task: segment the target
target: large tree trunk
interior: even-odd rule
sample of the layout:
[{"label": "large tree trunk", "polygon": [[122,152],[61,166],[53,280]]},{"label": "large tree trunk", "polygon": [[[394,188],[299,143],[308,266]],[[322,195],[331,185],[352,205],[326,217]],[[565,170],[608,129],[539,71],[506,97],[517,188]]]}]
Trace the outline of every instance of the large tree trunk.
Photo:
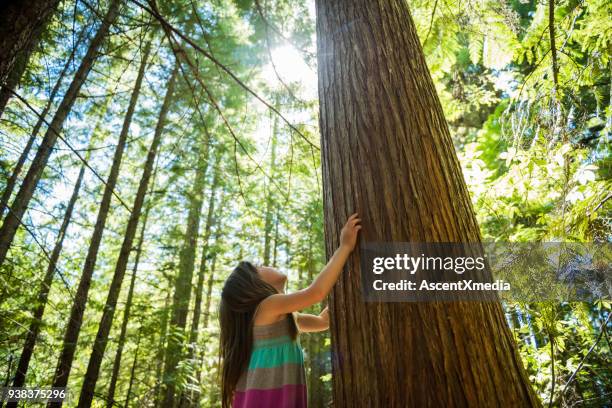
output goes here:
[{"label": "large tree trunk", "polygon": [[[49,292],[52,284],[60,254],[63,248],[63,244],[67,229],[71,221],[73,210],[79,194],[85,171],[85,165],[82,165],[71,196],[67,205],[62,223],[58,233],[54,247],[51,254],[48,266],[37,296],[37,304],[32,317],[32,322],[29,327],[24,344],[13,383],[13,387],[23,387],[25,382],[26,375],[33,352],[40,330]],[[7,408],[17,407],[17,402],[7,403]]]},{"label": "large tree trunk", "polygon": [[[117,302],[120,292],[137,228],[142,208],[146,194],[164,129],[166,115],[170,108],[176,78],[177,68],[175,67],[171,75],[159,118],[147,156],[132,210],[126,227],[126,231],[117,262],[107,298],[90,358],[79,398],[78,407],[89,407],[92,402],[102,360],[108,340],[108,336],[110,332]],[[148,42],[143,58],[143,65],[146,65],[150,44]],[[136,87],[140,87],[138,81]]]},{"label": "large tree trunk", "polygon": [[62,130],[64,122],[67,117],[86,78],[98,54],[99,49],[118,13],[120,0],[112,0],[109,8],[84,57],[49,126],[27,173],[7,215],[0,229],[0,265],[2,265],[5,259],[16,232],[55,145],[59,134]]},{"label": "large tree trunk", "polygon": [[[83,269],[64,335],[62,350],[54,378],[54,387],[64,387],[67,383],[81,326],[93,274],[114,191],[118,178],[129,129],[139,94],[146,65],[147,56],[150,44],[148,44],[143,57],[117,144],[109,173],[100,203],[97,217],[85,260]],[[49,403],[50,406],[61,406],[61,402]]]},{"label": "large tree trunk", "polygon": [[[195,258],[203,201],[203,191],[206,179],[206,172],[208,165],[208,136],[205,145],[201,147],[207,150],[201,152],[192,188],[188,196],[189,208],[186,223],[186,230],[182,247],[179,258],[179,269],[175,284],[170,325],[170,333],[177,331],[184,335],[191,295],[193,273],[195,266]],[[173,335],[168,337],[168,341],[165,358],[163,381],[164,385],[164,394],[163,407],[172,408],[175,404],[176,369],[183,356],[182,349],[183,343],[182,336]]]},{"label": "large tree trunk", "polygon": [[[117,342],[117,348],[114,359],[110,383],[107,395],[106,402],[107,408],[112,408],[116,402],[114,400],[117,382],[121,365],[122,355],[127,333],[127,329],[131,313],[131,309],[135,284],[140,258],[142,251],[147,222],[150,210],[152,206],[150,202],[147,206],[143,215],[141,230],[138,240],[132,273],[123,315],[119,338]],[[155,180],[155,173],[152,178]]]},{"label": "large tree trunk", "polygon": [[[480,234],[446,122],[406,2],[402,0],[316,0],[320,114],[327,254],[337,247],[340,228],[353,211],[359,212],[363,220],[360,242],[480,242]],[[334,401],[336,407],[358,406],[379,407],[433,406],[438,407],[522,407],[539,405],[524,370],[500,304],[492,302],[416,303],[365,303],[361,296],[360,253],[356,248],[331,296]]]},{"label": "large tree trunk", "polygon": [[38,43],[41,35],[51,16],[57,8],[60,0],[38,0],[30,1],[8,0],[0,4],[0,117],[12,93],[20,81],[30,56]]},{"label": "large tree trunk", "polygon": [[[63,67],[51,92],[48,100],[38,119],[26,144],[7,182],[4,190],[0,199],[0,218],[3,217],[16,184],[18,178],[29,155],[34,143],[50,109],[59,90],[66,74],[73,61],[72,60],[76,51],[81,43],[86,30],[84,28],[80,33],[78,38],[70,54]],[[3,112],[0,106],[0,115]]]}]

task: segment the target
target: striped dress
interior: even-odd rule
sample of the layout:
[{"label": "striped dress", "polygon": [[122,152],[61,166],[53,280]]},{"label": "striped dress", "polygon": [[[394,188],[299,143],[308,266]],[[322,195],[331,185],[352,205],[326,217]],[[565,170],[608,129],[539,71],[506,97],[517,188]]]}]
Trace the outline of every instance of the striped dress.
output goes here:
[{"label": "striped dress", "polygon": [[243,373],[237,384],[234,395],[233,408],[307,408],[307,395],[303,353],[298,341],[291,339],[291,314],[285,319],[268,325],[254,326],[253,331],[254,345],[247,371]]}]

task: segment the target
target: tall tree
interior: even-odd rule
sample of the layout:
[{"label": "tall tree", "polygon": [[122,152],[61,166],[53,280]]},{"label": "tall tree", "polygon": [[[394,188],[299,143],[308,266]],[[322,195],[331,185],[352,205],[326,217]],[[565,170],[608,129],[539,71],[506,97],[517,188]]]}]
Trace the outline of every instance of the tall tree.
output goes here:
[{"label": "tall tree", "polygon": [[141,339],[142,333],[142,326],[140,326],[137,336],[136,347],[134,352],[134,356],[130,373],[130,377],[126,394],[125,402],[124,407],[129,407],[130,398],[135,378],[135,373],[137,365],[139,353]]},{"label": "tall tree", "polygon": [[[60,254],[63,248],[63,243],[72,218],[73,210],[79,195],[85,171],[85,165],[83,164],[80,170],[70,198],[65,211],[62,223],[59,230],[54,247],[51,253],[48,266],[37,296],[37,302],[26,337],[13,382],[13,387],[23,387],[26,375],[36,342],[40,332],[42,320],[47,303],[48,297],[56,270]],[[17,402],[8,402],[7,408],[17,407]]]},{"label": "tall tree", "polygon": [[112,0],[100,26],[91,41],[87,51],[74,77],[45,133],[37,152],[5,219],[0,230],[0,265],[3,264],[16,232],[55,145],[64,123],[75,101],[77,96],[89,73],[98,54],[99,49],[117,15],[121,0]]},{"label": "tall tree", "polygon": [[[210,240],[211,230],[213,226],[215,210],[215,198],[219,183],[219,179],[221,152],[216,151],[215,162],[213,166],[213,176],[208,204],[207,213],[202,241],[202,249],[200,265],[199,265],[195,292],[194,307],[188,343],[190,348],[189,353],[189,357],[192,361],[196,359],[198,352],[197,344],[198,340],[202,308],[203,293],[204,281],[207,269],[207,263],[210,253]],[[179,405],[181,407],[187,407],[191,400],[191,405],[195,405],[195,396],[192,392],[189,398],[183,392]]]},{"label": "tall tree", "polygon": [[112,198],[117,181],[129,130],[135,109],[146,67],[151,45],[149,41],[144,49],[141,62],[137,76],[115,150],[112,163],[99,206],[98,214],[88,249],[74,301],[71,308],[70,315],[65,331],[62,350],[54,378],[54,387],[64,387],[67,383],[82,322],[83,315],[85,310],[91,281],[95,267],[101,242],[109,212]]},{"label": "tall tree", "polygon": [[[419,39],[406,2],[402,0],[316,0],[316,12],[320,115],[327,253],[331,254],[338,244],[338,234],[343,223],[353,211],[359,212],[363,220],[361,241],[432,242],[480,242],[480,233],[442,109],[427,67]],[[361,297],[359,250],[355,250],[331,296],[333,363],[333,393],[335,406],[403,407],[408,406],[539,406],[527,378],[500,304],[469,302],[439,303],[364,303]]]},{"label": "tall tree", "polygon": [[0,5],[0,117],[12,93],[12,92],[20,81],[32,53],[39,41],[40,37],[50,18],[59,5],[59,0],[37,0],[25,2],[16,0],[7,0]]},{"label": "tall tree", "polygon": [[227,195],[224,190],[221,190],[219,200],[219,209],[214,223],[215,227],[215,231],[212,243],[213,247],[209,248],[209,252],[206,263],[210,263],[210,266],[208,275],[206,295],[204,300],[203,321],[203,327],[208,329],[210,320],[210,313],[212,297],[212,291],[215,280],[215,274],[217,258],[219,251],[219,246],[222,238],[223,228],[222,222],[223,218],[223,214],[222,212],[226,202]]},{"label": "tall tree", "polygon": [[[142,217],[142,224],[140,233],[136,247],[136,251],[135,256],[130,283],[124,309],[121,327],[114,359],[110,382],[107,394],[106,402],[107,408],[112,408],[115,403],[115,392],[120,370],[123,351],[127,334],[128,323],[130,318],[137,273],[144,242],[147,222],[152,205],[152,201],[149,202]],[[155,181],[155,173],[151,178]]]},{"label": "tall tree", "polygon": [[166,296],[160,320],[160,335],[157,352],[156,353],[156,368],[154,394],[154,407],[156,408],[160,407],[161,402],[163,398],[162,392],[163,376],[163,366],[169,319],[171,295],[172,281],[172,276],[167,276],[168,280],[168,284],[166,292]]},{"label": "tall tree", "polygon": [[171,334],[168,338],[164,367],[164,398],[162,406],[170,408],[174,406],[175,402],[176,369],[183,356],[182,349],[191,295],[193,273],[195,266],[195,258],[203,201],[203,194],[206,178],[206,171],[208,166],[209,140],[208,133],[206,133],[205,142],[199,147],[198,162],[191,191],[187,194],[189,206],[186,223],[187,225],[179,258],[179,270],[175,282],[175,287],[173,296],[172,311],[169,330]]},{"label": "tall tree", "polygon": [[[84,28],[80,33],[78,38],[60,73],[49,95],[46,105],[40,113],[36,123],[26,144],[9,178],[6,183],[4,190],[0,199],[0,218],[3,217],[19,176],[35,142],[38,136],[38,133],[45,122],[46,118],[61,87],[61,85],[68,71],[75,53],[81,43],[86,30]],[[0,106],[0,115],[3,112]]]},{"label": "tall tree", "polygon": [[[161,140],[165,123],[165,114],[162,122],[158,122],[149,151],[147,155],[143,171],[131,213],[127,224],[123,242],[120,251],[99,326],[78,402],[78,407],[89,407],[92,402],[96,384],[99,374],[101,364],[108,340],[118,299],[132,248],[145,197],[148,189],[155,161]],[[168,112],[174,91],[176,67],[169,81],[165,99],[162,106],[162,111]],[[144,60],[148,53],[146,49]]]},{"label": "tall tree", "polygon": [[[276,167],[277,144],[278,138],[278,117],[275,115],[273,119],[273,125],[270,146],[270,156],[269,179],[267,183],[266,205],[265,214],[264,237],[264,248],[263,261],[264,265],[270,265],[271,257],[272,237],[274,226],[274,217],[276,212],[274,207],[275,203],[273,190],[273,186],[275,181]],[[278,108],[278,97],[275,104]]]}]

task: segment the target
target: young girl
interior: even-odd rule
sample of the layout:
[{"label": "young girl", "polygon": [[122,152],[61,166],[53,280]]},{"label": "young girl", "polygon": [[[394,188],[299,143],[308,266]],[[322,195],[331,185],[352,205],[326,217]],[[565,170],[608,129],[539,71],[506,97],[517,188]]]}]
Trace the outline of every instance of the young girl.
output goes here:
[{"label": "young girl", "polygon": [[220,352],[222,359],[222,406],[237,408],[305,408],[307,404],[303,354],[297,339],[298,332],[312,332],[326,330],[329,325],[327,308],[318,316],[296,312],[324,300],[337,280],[349,255],[354,248],[361,225],[357,214],[352,214],[342,229],[339,247],[321,272],[307,288],[288,294],[284,293],[286,276],[273,268],[265,267],[256,268],[248,262],[241,262],[228,277],[222,290],[220,309]]}]

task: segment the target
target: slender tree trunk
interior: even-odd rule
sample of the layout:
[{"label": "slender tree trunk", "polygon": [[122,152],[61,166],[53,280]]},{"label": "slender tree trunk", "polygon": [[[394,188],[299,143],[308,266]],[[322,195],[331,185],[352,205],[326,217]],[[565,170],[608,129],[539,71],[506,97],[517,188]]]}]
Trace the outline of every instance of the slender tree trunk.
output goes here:
[{"label": "slender tree trunk", "polygon": [[[28,330],[13,382],[13,387],[23,387],[31,358],[33,354],[34,348],[41,329],[42,321],[48,298],[60,255],[63,248],[63,244],[66,233],[71,221],[74,208],[79,195],[85,171],[85,165],[83,164],[80,170],[70,198],[65,211],[62,223],[59,230],[54,247],[51,253],[49,263],[44,277],[38,292],[36,308],[33,313],[32,321]],[[8,402],[6,408],[17,408],[17,402]]]},{"label": "slender tree trunk", "polygon": [[[96,337],[79,399],[78,407],[87,407],[91,405],[101,365],[112,324],[114,313],[128,262],[146,194],[164,129],[166,115],[169,110],[174,90],[177,69],[175,68],[171,76],[161,110],[160,116],[146,160],[130,217],[127,224],[126,231],[119,255]],[[148,53],[149,43],[143,59],[143,65]]]},{"label": "slender tree trunk", "polygon": [[[71,196],[65,211],[63,221],[57,236],[47,269],[37,296],[37,305],[33,314],[32,322],[27,333],[22,353],[21,353],[15,377],[13,383],[13,387],[20,387],[24,386],[25,378],[33,352],[40,330],[49,292],[51,287],[57,266],[58,259],[63,248],[63,243],[68,227],[70,223],[75,204],[78,198],[86,167],[82,165]],[[17,407],[17,402],[13,403],[8,403],[6,407]]]},{"label": "slender tree trunk", "polygon": [[[7,182],[4,190],[0,199],[0,218],[3,217],[16,184],[18,178],[29,155],[33,145],[38,135],[39,130],[44,123],[46,117],[53,104],[55,98],[60,88],[66,74],[72,62],[73,57],[81,42],[86,30],[84,28],[80,33],[75,45],[64,65],[50,94],[47,102],[37,121],[27,142]],[[0,105],[0,117],[2,113],[2,108]],[[4,89],[0,92],[4,92]]]},{"label": "slender tree trunk", "polygon": [[[203,327],[206,328],[208,327],[210,319],[210,313],[212,294],[213,285],[214,285],[215,274],[217,255],[215,251],[212,255],[211,264],[210,270],[207,283],[207,290],[205,300],[204,314],[203,323]],[[219,226],[217,226],[217,231],[215,241],[215,243],[219,240]]]},{"label": "slender tree trunk", "polygon": [[160,323],[161,330],[158,351],[156,357],[157,362],[156,371],[156,383],[154,391],[154,407],[159,408],[162,397],[161,392],[161,386],[163,382],[163,365],[165,345],[167,336],[168,325],[170,305],[170,298],[172,283],[171,279],[167,279],[169,280],[168,284],[167,295],[165,300],[163,312]]},{"label": "slender tree trunk", "polygon": [[277,206],[275,213],[274,220],[274,242],[272,254],[273,254],[272,259],[272,265],[273,267],[277,267],[278,250],[279,244],[279,227],[280,211],[280,207]]},{"label": "slender tree trunk", "polygon": [[[179,269],[175,284],[175,289],[173,297],[172,314],[170,325],[171,333],[177,331],[184,335],[191,295],[192,281],[195,264],[195,257],[200,221],[203,203],[203,191],[205,184],[206,169],[208,161],[207,153],[204,161],[199,163],[189,197],[189,208],[186,223],[187,227],[185,233],[183,246],[181,250],[179,262]],[[176,369],[183,356],[182,347],[184,340],[177,335],[168,336],[168,342],[166,351],[164,373],[164,400],[162,406],[166,408],[171,408],[175,406]]]},{"label": "slender tree trunk", "polygon": [[120,0],[112,0],[109,8],[96,34],[90,43],[88,50],[75,74],[74,78],[63,98],[48,128],[29,169],[12,204],[11,209],[5,218],[0,231],[0,265],[2,265],[20,223],[48,161],[64,123],[89,72],[98,54],[99,49],[118,13]]},{"label": "slender tree trunk", "polygon": [[137,339],[136,348],[134,352],[134,357],[132,365],[130,372],[130,378],[126,395],[124,407],[125,408],[129,407],[130,397],[134,382],[135,377],[135,373],[137,365],[139,351],[141,338],[142,326],[139,329]]},{"label": "slender tree trunk", "polygon": [[47,25],[50,18],[57,8],[60,0],[35,0],[26,2],[15,0],[7,0],[0,5],[0,117],[13,91],[19,83],[27,65],[29,58],[39,41],[42,33]]},{"label": "slender tree trunk", "polygon": [[[119,374],[123,350],[127,333],[127,327],[129,321],[137,272],[143,245],[148,217],[151,207],[151,203],[149,203],[143,215],[142,225],[136,249],[136,253],[127,297],[123,317],[121,328],[114,360],[110,383],[106,401],[107,408],[112,408],[115,403],[114,399],[116,386]],[[152,179],[155,180],[155,174]]]},{"label": "slender tree trunk", "polygon": [[[555,28],[555,0],[548,0],[549,10],[549,16],[548,14],[549,22],[548,26],[549,32],[549,37],[552,65],[551,67],[555,93],[558,93],[558,63],[556,43]],[[555,98],[557,97],[555,94]]]},{"label": "slender tree trunk", "polygon": [[[271,137],[271,154],[269,175],[270,179],[267,184],[268,188],[266,199],[265,223],[264,230],[264,257],[263,261],[264,265],[270,265],[271,255],[271,245],[274,219],[274,206],[275,206],[273,190],[273,184],[275,180],[276,166],[277,133],[278,131],[278,118],[275,116],[273,120],[273,129]],[[278,100],[276,104],[278,106]]]},{"label": "slender tree trunk", "polygon": [[[360,242],[480,242],[480,233],[450,135],[407,4],[404,0],[316,0],[320,114],[327,254],[331,255],[339,243],[339,231],[349,215],[357,210],[363,219]],[[350,258],[330,298],[333,357],[333,392],[335,407],[494,407],[524,407],[539,406],[523,367],[500,304],[492,302],[385,303],[363,302],[361,292],[360,252],[357,247]]]},{"label": "slender tree trunk", "polygon": [[[212,243],[213,242],[214,247],[210,253],[210,265],[208,277],[206,295],[204,303],[203,316],[203,328],[209,328],[212,293],[215,278],[218,249],[219,244],[222,237],[222,212],[225,205],[225,194],[221,189],[219,201],[218,211],[214,221],[215,229]],[[197,368],[196,376],[199,384],[202,384],[202,369],[207,363],[205,358],[205,354],[203,354],[200,359],[200,363]],[[194,407],[199,407],[201,395],[197,395],[192,405]],[[211,406],[216,406],[212,398],[212,393],[209,401]],[[216,381],[211,371],[210,375],[210,379],[213,383]],[[209,387],[210,392],[215,387]],[[205,368],[204,372],[209,372]]]},{"label": "slender tree trunk", "polygon": [[[195,293],[195,301],[189,340],[190,353],[189,358],[195,361],[197,354],[197,346],[199,331],[199,326],[202,315],[202,299],[207,260],[209,255],[210,235],[213,222],[213,217],[215,210],[215,196],[219,181],[219,163],[221,155],[218,151],[214,166],[213,175],[207,212],[207,216],[203,238],[201,259],[199,268]],[[189,402],[187,396],[183,392],[179,406],[184,407],[188,406]],[[196,398],[195,392],[190,392],[190,398],[192,405]],[[196,374],[195,378],[199,378]]]},{"label": "slender tree trunk", "polygon": [[[98,253],[111,203],[113,192],[117,182],[121,163],[129,129],[134,111],[146,65],[146,52],[145,52],[131,97],[115,151],[113,159],[100,204],[96,221],[85,260],[83,269],[64,336],[62,349],[55,374],[53,383],[55,387],[64,387],[67,383],[80,331],[83,315],[85,310],[90,286],[97,259]],[[50,402],[48,406],[61,406],[60,402]]]}]

